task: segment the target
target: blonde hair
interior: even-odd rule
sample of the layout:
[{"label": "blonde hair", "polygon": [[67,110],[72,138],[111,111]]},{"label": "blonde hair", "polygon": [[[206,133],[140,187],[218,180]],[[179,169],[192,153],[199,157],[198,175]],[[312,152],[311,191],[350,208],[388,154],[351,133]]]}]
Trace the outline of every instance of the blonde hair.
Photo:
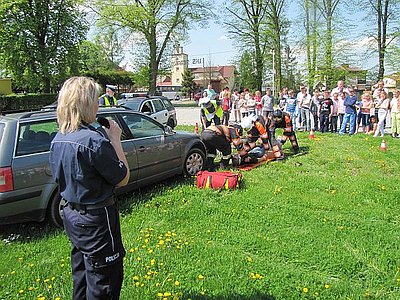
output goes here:
[{"label": "blonde hair", "polygon": [[98,102],[98,98],[100,93],[101,88],[92,78],[86,77],[72,77],[65,81],[58,95],[57,116],[60,132],[64,134],[68,132],[76,131],[82,123],[91,123],[95,121],[95,106]]}]

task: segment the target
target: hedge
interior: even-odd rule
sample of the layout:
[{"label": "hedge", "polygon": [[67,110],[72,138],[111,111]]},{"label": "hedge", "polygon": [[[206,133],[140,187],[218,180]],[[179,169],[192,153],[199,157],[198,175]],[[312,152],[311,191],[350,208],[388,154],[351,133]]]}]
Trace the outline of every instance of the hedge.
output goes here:
[{"label": "hedge", "polygon": [[19,110],[38,109],[55,102],[57,98],[57,94],[12,94],[10,95],[0,96],[0,111]]}]

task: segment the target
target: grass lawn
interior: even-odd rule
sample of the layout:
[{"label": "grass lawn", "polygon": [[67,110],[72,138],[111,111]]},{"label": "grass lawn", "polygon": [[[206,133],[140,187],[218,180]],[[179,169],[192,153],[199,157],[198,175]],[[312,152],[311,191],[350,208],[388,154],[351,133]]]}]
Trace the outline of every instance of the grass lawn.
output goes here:
[{"label": "grass lawn", "polygon": [[[399,174],[400,140],[387,138],[388,152],[379,151],[381,140],[361,135],[340,137],[329,134],[316,134],[316,139],[310,140],[307,133],[297,133],[302,155],[291,155],[289,141],[284,147],[288,157],[284,161],[268,163],[244,173],[243,187],[236,191],[198,190],[193,179],[178,178],[120,197],[122,233],[127,253],[125,260],[125,275],[121,299],[245,299],[400,299],[400,193]],[[69,257],[69,243],[64,233],[45,224],[2,226],[0,248],[0,299],[70,299],[72,287]],[[193,125],[179,128],[193,132]]]}]

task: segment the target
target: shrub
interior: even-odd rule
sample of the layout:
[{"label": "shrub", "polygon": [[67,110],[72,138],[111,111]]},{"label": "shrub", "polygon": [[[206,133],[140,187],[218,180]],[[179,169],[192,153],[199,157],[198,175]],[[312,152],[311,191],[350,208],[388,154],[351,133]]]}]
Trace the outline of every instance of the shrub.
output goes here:
[{"label": "shrub", "polygon": [[16,110],[37,109],[50,104],[57,100],[57,94],[12,94],[8,95],[0,96],[0,111]]}]

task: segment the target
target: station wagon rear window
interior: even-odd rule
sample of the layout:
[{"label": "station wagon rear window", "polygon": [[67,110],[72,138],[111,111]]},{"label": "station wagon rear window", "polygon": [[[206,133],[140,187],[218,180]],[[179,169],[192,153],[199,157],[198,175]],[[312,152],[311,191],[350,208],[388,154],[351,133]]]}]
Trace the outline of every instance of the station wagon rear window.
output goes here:
[{"label": "station wagon rear window", "polygon": [[58,130],[58,125],[55,120],[50,120],[37,123],[25,123],[20,125],[19,132],[17,147],[16,152],[16,156],[26,155],[31,154],[49,151],[51,142],[55,136]]}]

